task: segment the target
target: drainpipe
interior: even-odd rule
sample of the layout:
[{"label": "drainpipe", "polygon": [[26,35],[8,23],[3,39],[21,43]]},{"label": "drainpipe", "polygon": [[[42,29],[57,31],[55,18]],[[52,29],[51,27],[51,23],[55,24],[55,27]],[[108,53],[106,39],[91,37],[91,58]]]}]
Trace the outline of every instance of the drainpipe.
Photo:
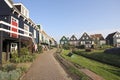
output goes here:
[{"label": "drainpipe", "polygon": [[[0,31],[0,68],[2,65],[2,57],[3,45],[3,31]],[[0,24],[0,28],[4,27],[2,26],[4,25]]]}]

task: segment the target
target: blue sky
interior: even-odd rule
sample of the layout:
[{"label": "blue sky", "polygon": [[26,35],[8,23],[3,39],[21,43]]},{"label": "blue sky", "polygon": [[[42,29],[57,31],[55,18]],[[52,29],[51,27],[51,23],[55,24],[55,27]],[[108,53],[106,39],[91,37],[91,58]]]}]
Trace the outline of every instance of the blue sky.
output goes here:
[{"label": "blue sky", "polygon": [[107,34],[117,31],[120,31],[120,0],[12,0],[15,2],[20,2],[22,3],[29,9],[30,13],[30,17],[35,23],[40,24],[41,24],[43,28],[46,32],[49,35],[55,38],[57,41],[64,35],[68,37],[72,37],[70,36],[74,34],[78,37],[78,40],[84,32],[87,32],[89,34],[100,33],[104,35],[105,38]]}]

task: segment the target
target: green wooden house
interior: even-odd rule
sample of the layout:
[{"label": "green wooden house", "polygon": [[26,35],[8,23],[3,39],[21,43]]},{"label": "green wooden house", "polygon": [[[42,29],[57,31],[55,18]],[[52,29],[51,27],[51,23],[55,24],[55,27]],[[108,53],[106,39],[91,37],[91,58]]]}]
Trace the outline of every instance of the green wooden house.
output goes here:
[{"label": "green wooden house", "polygon": [[68,44],[69,41],[68,40],[64,35],[60,40],[60,44],[63,45]]}]

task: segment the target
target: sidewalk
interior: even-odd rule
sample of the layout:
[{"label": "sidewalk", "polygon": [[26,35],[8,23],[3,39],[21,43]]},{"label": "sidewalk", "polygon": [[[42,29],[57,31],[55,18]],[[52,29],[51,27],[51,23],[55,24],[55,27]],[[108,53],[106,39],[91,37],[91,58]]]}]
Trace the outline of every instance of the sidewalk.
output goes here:
[{"label": "sidewalk", "polygon": [[53,53],[57,50],[55,49],[48,51],[39,55],[38,57],[34,62],[29,70],[26,74],[22,79],[23,80],[72,80],[70,77],[69,78],[67,74],[60,65],[55,59],[53,55]]}]

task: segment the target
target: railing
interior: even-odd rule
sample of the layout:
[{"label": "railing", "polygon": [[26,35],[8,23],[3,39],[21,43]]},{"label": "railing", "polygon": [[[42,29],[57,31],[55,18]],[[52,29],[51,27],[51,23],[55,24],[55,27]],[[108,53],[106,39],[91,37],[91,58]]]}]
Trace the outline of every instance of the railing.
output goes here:
[{"label": "railing", "polygon": [[8,29],[7,29],[2,28],[4,27],[0,28],[0,31],[2,31],[15,34],[22,36],[31,38],[33,43],[34,43],[34,46],[36,44],[35,40],[31,32],[28,31],[18,27],[12,25],[6,22],[2,21],[0,21],[0,25],[1,24],[8,26],[8,27],[17,29],[24,32],[28,33],[30,35],[27,35],[23,33],[24,34],[20,33],[18,32],[20,31],[16,32],[12,31]]}]

